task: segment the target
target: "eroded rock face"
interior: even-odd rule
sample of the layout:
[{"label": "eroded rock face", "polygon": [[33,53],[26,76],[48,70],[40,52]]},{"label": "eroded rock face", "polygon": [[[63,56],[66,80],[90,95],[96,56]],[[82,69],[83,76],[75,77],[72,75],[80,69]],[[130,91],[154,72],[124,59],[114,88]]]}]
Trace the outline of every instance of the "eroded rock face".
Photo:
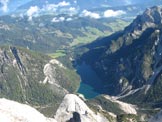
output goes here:
[{"label": "eroded rock face", "polygon": [[47,63],[44,67],[43,71],[45,76],[45,79],[40,83],[47,84],[47,83],[53,86],[54,87],[54,91],[55,93],[59,93],[60,96],[66,96],[64,95],[68,93],[68,91],[60,85],[60,80],[58,80],[58,75],[61,75],[57,73],[58,69],[59,68],[55,68],[57,67],[64,69],[66,68],[61,63],[55,59],[53,59],[48,62],[50,63]]},{"label": "eroded rock face", "polygon": [[0,121],[5,122],[55,122],[57,121],[51,118],[47,118],[42,114],[35,109],[27,105],[18,103],[18,102],[13,101],[2,98],[0,100]]},{"label": "eroded rock face", "polygon": [[55,117],[58,122],[108,122],[108,120],[102,115],[98,113],[97,114],[92,111],[84,102],[83,100],[82,100],[77,96],[73,94],[69,94],[67,95],[66,95],[63,101],[59,107],[56,113],[56,116]]}]

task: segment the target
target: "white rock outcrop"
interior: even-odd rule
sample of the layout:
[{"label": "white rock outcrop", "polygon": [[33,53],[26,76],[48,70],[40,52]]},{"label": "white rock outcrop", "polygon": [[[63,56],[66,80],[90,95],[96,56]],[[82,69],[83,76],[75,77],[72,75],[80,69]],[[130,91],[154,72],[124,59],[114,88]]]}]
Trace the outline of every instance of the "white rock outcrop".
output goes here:
[{"label": "white rock outcrop", "polygon": [[59,107],[56,113],[55,119],[59,122],[108,122],[108,120],[102,115],[98,113],[94,113],[84,102],[83,100],[82,100],[77,96],[73,94],[67,94],[63,100],[63,101]]},{"label": "white rock outcrop", "polygon": [[51,118],[47,118],[42,114],[35,109],[27,105],[18,103],[18,102],[13,101],[2,98],[0,100],[0,122],[56,122],[55,120]]},{"label": "white rock outcrop", "polygon": [[58,79],[57,68],[56,68],[57,66],[61,68],[66,69],[63,65],[62,63],[55,59],[53,59],[49,61],[50,62],[45,65],[43,70],[45,77],[43,81],[41,81],[39,82],[44,84],[48,83],[52,85],[53,85],[54,89],[53,89],[55,93],[60,93],[60,95],[66,96],[64,95],[70,93],[64,88],[60,85],[60,81]]},{"label": "white rock outcrop", "polygon": [[137,106],[123,102],[116,99],[116,97],[114,97],[114,98],[107,95],[104,96],[104,97],[114,103],[118,104],[119,107],[124,113],[129,114],[137,114],[137,108],[138,110]]}]

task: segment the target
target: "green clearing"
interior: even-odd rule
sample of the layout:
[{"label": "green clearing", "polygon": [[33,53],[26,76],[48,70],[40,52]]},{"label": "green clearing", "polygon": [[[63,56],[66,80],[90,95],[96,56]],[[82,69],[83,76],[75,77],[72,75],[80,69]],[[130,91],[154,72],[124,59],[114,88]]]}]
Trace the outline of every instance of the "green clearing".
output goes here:
[{"label": "green clearing", "polygon": [[104,23],[104,25],[111,27],[114,33],[115,32],[121,30],[125,29],[123,28],[129,25],[130,23],[131,22],[127,22],[120,19],[117,19],[116,21],[109,23]]},{"label": "green clearing", "polygon": [[109,35],[113,32],[109,31],[101,31],[96,28],[90,27],[86,27],[84,30],[83,27],[80,31],[86,36],[79,36],[73,40],[73,42],[69,45],[71,46],[75,46],[79,44],[84,44],[89,43],[97,39],[97,38]]},{"label": "green clearing", "polygon": [[52,58],[57,58],[65,56],[66,54],[65,50],[58,50],[54,53],[47,54]]}]

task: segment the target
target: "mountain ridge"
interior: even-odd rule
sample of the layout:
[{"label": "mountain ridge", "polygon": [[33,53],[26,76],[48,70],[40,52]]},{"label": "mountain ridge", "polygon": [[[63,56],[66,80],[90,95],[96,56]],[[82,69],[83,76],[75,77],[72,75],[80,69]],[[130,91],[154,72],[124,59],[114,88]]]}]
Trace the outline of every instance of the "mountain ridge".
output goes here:
[{"label": "mountain ridge", "polygon": [[[156,6],[146,10],[143,14],[138,16],[133,22],[120,33],[118,37],[114,37],[110,38],[109,37],[101,39],[88,45],[87,47],[85,46],[82,48],[89,48],[89,51],[83,54],[79,60],[79,62],[84,61],[92,66],[94,70],[103,81],[103,85],[110,84],[115,84],[114,88],[110,87],[104,89],[111,89],[111,92],[107,90],[108,94],[119,95],[123,95],[129,93],[131,97],[131,95],[136,93],[138,88],[145,87],[144,89],[147,89],[149,84],[154,87],[152,81],[156,82],[158,77],[161,72],[160,67],[161,66],[158,62],[162,61],[160,56],[158,59],[158,55],[160,55],[161,46],[161,29],[162,11],[161,13],[162,8],[160,6]],[[142,95],[147,94],[149,97],[150,90],[142,90],[141,91],[138,99],[140,99]],[[97,47],[97,43],[100,43],[102,46]],[[149,99],[146,97],[142,100],[146,101]],[[159,64],[159,69],[155,67]],[[149,91],[149,93],[145,92]],[[126,100],[127,98],[123,99]],[[133,99],[133,97],[130,98]],[[160,97],[159,98],[160,101]]]}]

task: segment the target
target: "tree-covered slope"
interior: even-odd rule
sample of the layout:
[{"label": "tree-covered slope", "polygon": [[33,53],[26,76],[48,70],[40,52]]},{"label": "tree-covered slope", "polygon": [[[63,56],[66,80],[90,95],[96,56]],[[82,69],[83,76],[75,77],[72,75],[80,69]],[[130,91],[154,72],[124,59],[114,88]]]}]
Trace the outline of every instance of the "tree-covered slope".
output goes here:
[{"label": "tree-covered slope", "polygon": [[[52,59],[48,56],[39,53],[33,52],[23,48],[8,46],[3,46],[5,47],[0,47],[0,65],[1,69],[0,74],[0,97],[4,97],[13,100],[24,103],[27,103],[36,107],[41,110],[48,108],[48,112],[45,114],[48,114],[50,110],[50,106],[51,107],[54,112],[66,93],[75,93],[77,90],[79,86],[80,79],[79,77],[74,70],[70,69],[66,67],[61,63],[55,59]],[[45,107],[40,107],[43,106]]]}]

